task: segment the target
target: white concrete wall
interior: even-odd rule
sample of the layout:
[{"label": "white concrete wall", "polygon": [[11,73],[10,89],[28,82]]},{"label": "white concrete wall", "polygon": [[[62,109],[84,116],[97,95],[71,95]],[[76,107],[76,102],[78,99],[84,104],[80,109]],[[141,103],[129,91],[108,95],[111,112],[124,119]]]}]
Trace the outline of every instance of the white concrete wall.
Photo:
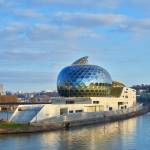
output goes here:
[{"label": "white concrete wall", "polygon": [[[136,105],[136,92],[135,90],[130,88],[124,87],[122,92],[121,96],[117,98],[115,97],[91,97],[92,103],[95,101],[99,101],[99,104],[94,104],[98,106],[99,105],[104,106],[104,111],[109,111],[109,107],[112,107],[113,110],[116,110],[121,109],[122,106],[126,106],[127,108],[132,107],[135,105]],[[122,102],[123,104],[119,106],[118,107],[118,102]]]},{"label": "white concrete wall", "polygon": [[73,110],[75,113],[75,110],[83,110],[84,112],[84,108],[85,104],[45,104],[43,108],[41,110],[31,121],[32,122],[34,122],[48,118],[54,117],[56,116],[60,116],[60,109],[63,108],[68,108],[68,113],[69,111],[69,110]]}]

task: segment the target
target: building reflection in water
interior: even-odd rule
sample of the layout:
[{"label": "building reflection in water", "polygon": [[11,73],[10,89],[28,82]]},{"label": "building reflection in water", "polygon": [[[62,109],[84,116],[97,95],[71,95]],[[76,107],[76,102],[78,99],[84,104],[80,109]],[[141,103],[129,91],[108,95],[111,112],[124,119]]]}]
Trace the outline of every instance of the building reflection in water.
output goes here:
[{"label": "building reflection in water", "polygon": [[54,132],[45,133],[40,136],[41,139],[39,140],[43,146],[47,145],[49,149],[64,150],[71,150],[69,149],[77,150],[81,150],[86,149],[95,150],[99,149],[104,150],[111,149],[113,146],[113,149],[118,150],[123,147],[126,147],[126,144],[133,144],[132,140],[134,139],[136,128],[136,118],[133,118],[128,120],[102,125],[86,126],[86,127],[71,129],[66,131],[66,130]]}]

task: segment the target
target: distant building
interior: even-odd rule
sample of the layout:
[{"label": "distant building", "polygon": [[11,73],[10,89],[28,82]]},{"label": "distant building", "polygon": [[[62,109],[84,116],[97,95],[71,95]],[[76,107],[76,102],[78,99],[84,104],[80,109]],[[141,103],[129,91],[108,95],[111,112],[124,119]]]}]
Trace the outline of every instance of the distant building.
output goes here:
[{"label": "distant building", "polygon": [[4,89],[4,85],[2,84],[0,84],[0,103],[6,103],[17,102],[18,100],[16,96],[17,95],[14,95],[11,93],[8,94],[7,91],[5,94]]},{"label": "distant building", "polygon": [[0,106],[0,110],[9,110],[7,109],[11,110],[10,109],[12,110],[16,108],[18,106],[12,105],[4,105],[1,103],[14,103],[19,102],[19,99],[15,96],[17,95],[12,95],[12,93],[4,92],[4,88],[3,84],[0,84],[0,104],[1,102]]},{"label": "distant building", "polygon": [[4,93],[4,88],[3,84],[0,84],[0,95],[3,95]]},{"label": "distant building", "polygon": [[16,96],[17,95],[12,95],[8,96],[6,95],[0,95],[0,103],[11,103],[18,102],[18,100]]}]

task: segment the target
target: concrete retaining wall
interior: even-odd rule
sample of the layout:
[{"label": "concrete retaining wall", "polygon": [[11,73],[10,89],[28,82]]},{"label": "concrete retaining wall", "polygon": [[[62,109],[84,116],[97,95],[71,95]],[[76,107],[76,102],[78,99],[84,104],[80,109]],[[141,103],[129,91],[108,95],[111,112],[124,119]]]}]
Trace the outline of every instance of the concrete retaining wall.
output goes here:
[{"label": "concrete retaining wall", "polygon": [[116,121],[123,120],[137,116],[142,115],[148,112],[148,110],[141,110],[137,112],[128,113],[130,114],[125,114],[110,116],[106,116],[102,118],[94,118],[77,121],[65,122],[64,121],[64,125],[67,127],[80,126],[93,124],[100,123],[106,123]]},{"label": "concrete retaining wall", "polygon": [[141,105],[136,105],[138,106],[129,109],[123,110],[114,111],[104,112],[99,112],[81,113],[71,114],[63,116],[53,117],[54,118],[45,119],[41,121],[30,123],[36,126],[48,126],[55,125],[65,127],[70,127],[77,126],[88,125],[98,123],[103,123],[112,122],[114,121],[127,119],[133,117],[147,113],[149,110],[149,108]]}]

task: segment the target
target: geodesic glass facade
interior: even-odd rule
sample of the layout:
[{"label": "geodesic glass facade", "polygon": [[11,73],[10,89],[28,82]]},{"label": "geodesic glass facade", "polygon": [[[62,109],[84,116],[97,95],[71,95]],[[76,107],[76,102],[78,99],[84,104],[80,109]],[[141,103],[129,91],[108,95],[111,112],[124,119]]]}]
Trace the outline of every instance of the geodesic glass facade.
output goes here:
[{"label": "geodesic glass facade", "polygon": [[109,74],[106,70],[99,66],[94,65],[82,64],[74,64],[74,65],[66,67],[61,71],[58,77],[57,82],[57,88],[60,96],[69,97],[93,97],[106,96],[110,96],[112,84],[112,80],[110,75]]}]

